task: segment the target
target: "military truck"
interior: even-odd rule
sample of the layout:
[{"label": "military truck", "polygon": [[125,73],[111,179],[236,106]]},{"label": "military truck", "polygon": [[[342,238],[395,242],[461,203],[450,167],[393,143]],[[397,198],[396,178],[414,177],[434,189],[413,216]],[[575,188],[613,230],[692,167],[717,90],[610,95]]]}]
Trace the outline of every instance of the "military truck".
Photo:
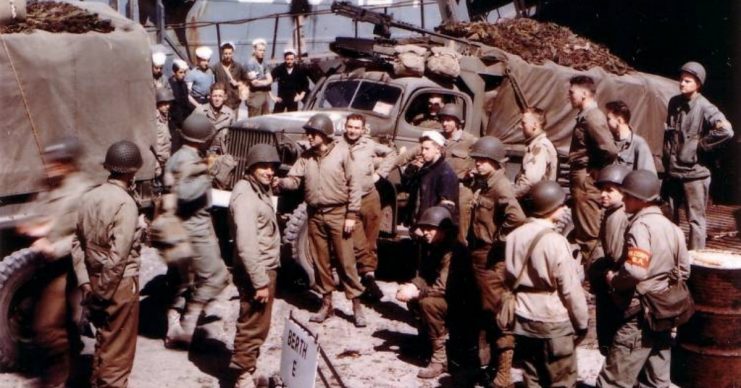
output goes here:
[{"label": "military truck", "polygon": [[[565,161],[577,112],[569,104],[567,96],[569,78],[578,74],[591,75],[598,83],[597,97],[600,104],[617,99],[623,99],[632,110],[632,125],[649,143],[656,157],[660,155],[667,101],[677,90],[676,82],[659,76],[636,72],[620,76],[595,68],[582,72],[552,63],[537,65],[528,63],[518,56],[493,47],[420,29],[394,20],[387,15],[377,14],[343,3],[335,3],[332,10],[358,20],[375,23],[382,36],[370,39],[338,37],[330,47],[339,57],[332,62],[321,64],[327,75],[317,82],[301,111],[267,115],[249,119],[230,128],[228,150],[239,162],[233,179],[238,179],[244,172],[244,158],[250,146],[257,143],[275,144],[282,158],[284,172],[293,164],[302,150],[303,125],[314,113],[327,113],[335,123],[336,136],[341,136],[345,119],[351,112],[366,115],[370,137],[403,150],[414,146],[425,128],[414,126],[412,118],[425,111],[429,96],[436,94],[443,96],[444,102],[457,104],[464,113],[464,130],[477,136],[494,135],[507,144],[510,161],[505,168],[512,179],[518,170],[524,148],[524,139],[517,125],[522,109],[531,105],[547,111],[548,121],[546,132],[557,148],[561,157],[559,180],[565,186],[568,182],[568,165]],[[454,47],[460,55],[460,74],[455,77],[442,76],[428,71],[419,77],[397,76],[394,71],[394,46],[412,44],[425,47]],[[306,271],[310,281],[313,277],[307,245],[306,208],[300,193],[281,197],[277,208],[284,222],[283,241],[290,246],[291,255]],[[406,193],[401,192],[398,171],[377,184],[384,213],[381,238],[399,239],[397,221],[400,210],[405,206]],[[416,31],[425,36],[401,40],[393,40],[384,35],[391,28],[404,28]]]}]

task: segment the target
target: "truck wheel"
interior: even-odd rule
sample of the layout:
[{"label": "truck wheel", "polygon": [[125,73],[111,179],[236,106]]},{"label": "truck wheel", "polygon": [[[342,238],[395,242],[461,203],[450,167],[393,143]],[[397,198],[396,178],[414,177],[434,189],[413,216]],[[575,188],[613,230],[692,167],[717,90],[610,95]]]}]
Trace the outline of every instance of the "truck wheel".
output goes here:
[{"label": "truck wheel", "polygon": [[0,369],[7,370],[18,368],[21,358],[28,357],[31,350],[33,336],[32,323],[34,308],[40,288],[35,275],[43,262],[37,253],[29,249],[23,249],[6,256],[0,263],[0,333],[4,333],[0,337]]},{"label": "truck wheel", "polygon": [[292,258],[305,272],[310,287],[314,285],[315,277],[311,258],[309,252],[308,226],[307,222],[308,218],[307,213],[306,202],[302,203],[291,213],[284,229],[283,239],[283,243],[290,245]]}]

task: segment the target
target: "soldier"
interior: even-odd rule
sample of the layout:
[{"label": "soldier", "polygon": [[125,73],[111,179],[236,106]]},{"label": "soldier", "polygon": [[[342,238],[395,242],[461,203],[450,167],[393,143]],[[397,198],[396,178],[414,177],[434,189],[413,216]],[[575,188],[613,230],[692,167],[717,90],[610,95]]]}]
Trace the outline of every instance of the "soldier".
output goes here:
[{"label": "soldier", "polygon": [[556,181],[558,172],[558,155],[556,150],[544,131],[546,124],[546,115],[544,111],[538,108],[531,107],[524,110],[519,124],[526,142],[526,149],[523,157],[520,172],[516,175],[514,188],[516,197],[519,199],[525,198],[534,184],[543,181]]},{"label": "soldier", "polygon": [[603,355],[607,355],[607,351],[611,345],[615,332],[622,319],[622,312],[618,311],[611,299],[610,291],[604,281],[604,277],[607,271],[615,269],[623,253],[624,236],[628,221],[623,202],[623,195],[621,189],[624,177],[632,170],[626,165],[610,165],[601,170],[596,183],[601,192],[601,204],[604,210],[600,231],[600,241],[603,248],[604,256],[595,260],[590,267],[589,271],[590,291],[596,296],[596,317],[597,337],[600,351]]},{"label": "soldier", "polygon": [[711,174],[702,157],[717,149],[721,144],[732,138],[734,133],[731,125],[722,112],[700,93],[706,79],[706,72],[703,66],[696,62],[689,62],[682,66],[679,81],[680,94],[671,98],[668,105],[667,128],[664,138],[663,164],[668,178],[663,181],[662,196],[668,201],[673,211],[673,221],[679,223],[679,209],[683,204],[690,227],[689,240],[689,249],[701,249],[705,247],[706,237],[706,207],[711,179]]},{"label": "soldier", "polygon": [[284,62],[273,69],[271,73],[273,80],[278,83],[277,97],[274,98],[275,104],[273,113],[298,111],[298,102],[302,101],[309,90],[309,79],[308,74],[303,67],[296,63],[296,52],[291,48],[284,50]]},{"label": "soldier", "polygon": [[185,80],[188,85],[190,101],[193,105],[197,106],[207,104],[211,88],[215,81],[215,76],[213,71],[209,66],[209,62],[213,52],[209,47],[203,46],[197,48],[195,52],[196,56],[196,67],[191,70],[186,77]]},{"label": "soldier", "polygon": [[43,157],[49,191],[39,195],[33,204],[34,217],[18,229],[21,233],[34,239],[31,249],[42,255],[46,264],[43,269],[43,273],[37,274],[48,280],[40,292],[35,308],[33,327],[35,344],[42,350],[40,364],[42,369],[41,382],[43,387],[55,387],[64,386],[69,374],[72,358],[80,346],[75,321],[79,312],[79,305],[75,303],[74,282],[69,275],[73,274],[70,255],[80,199],[93,185],[85,174],[79,171],[79,159],[81,152],[80,141],[75,137],[65,137],[49,144],[44,148]]},{"label": "soldier", "polygon": [[153,82],[155,89],[164,88],[168,88],[169,84],[164,76],[163,68],[166,61],[166,55],[161,52],[156,52],[152,54],[152,68]]},{"label": "soldier", "polygon": [[308,215],[308,230],[310,250],[314,255],[314,268],[317,275],[316,282],[317,291],[322,294],[322,305],[319,311],[309,319],[313,322],[323,322],[334,314],[332,303],[332,292],[335,288],[330,263],[330,249],[337,255],[339,277],[347,298],[352,300],[355,327],[366,327],[366,322],[359,297],[365,291],[358,276],[352,243],[352,235],[361,205],[361,182],[355,175],[351,153],[345,144],[334,141],[334,125],[330,117],[324,114],[314,114],[304,126],[311,148],[303,154],[290,170],[286,178],[275,179],[274,186],[282,189],[295,190],[304,184]]},{"label": "soldier", "polygon": [[214,139],[212,143],[213,148],[217,148],[217,154],[227,154],[227,142],[228,130],[235,120],[236,116],[235,112],[229,107],[225,105],[226,97],[226,86],[219,81],[211,86],[209,103],[199,107],[196,111],[206,116],[215,128],[215,132]]},{"label": "soldier", "polygon": [[[182,129],[184,120],[191,114],[195,107],[190,100],[188,86],[185,80],[188,70],[188,66],[186,62],[180,59],[174,59],[172,65],[173,74],[169,80],[169,84],[175,99],[171,106],[171,113],[176,129]],[[173,151],[178,149],[180,144],[179,136],[175,136]]]},{"label": "soldier", "polygon": [[172,147],[170,111],[171,105],[174,100],[174,96],[171,90],[164,88],[156,89],[156,141],[154,151],[156,161],[155,176],[161,182],[165,165],[171,154]]},{"label": "soldier", "polygon": [[412,118],[412,125],[430,129],[442,129],[442,125],[439,118],[438,113],[442,108],[444,104],[442,95],[435,93],[431,93],[428,98],[427,111],[418,114]]},{"label": "soldier", "polygon": [[249,117],[254,117],[267,114],[269,113],[270,92],[273,80],[270,71],[268,71],[264,59],[267,43],[264,39],[259,38],[252,41],[253,50],[252,57],[246,64],[245,69],[249,86],[249,97],[248,99]]},{"label": "soldier", "polygon": [[375,187],[375,182],[382,178],[386,178],[391,170],[398,155],[394,149],[376,142],[366,134],[366,128],[365,117],[360,114],[351,114],[346,119],[344,136],[340,141],[348,147],[351,153],[362,192],[361,204],[357,223],[353,231],[353,245],[358,264],[358,271],[362,282],[366,289],[364,295],[370,301],[378,301],[384,295],[375,281],[375,271],[378,265],[377,244],[382,214],[380,196]]},{"label": "soldier", "polygon": [[524,367],[524,379],[526,387],[575,387],[577,378],[576,346],[587,334],[589,317],[586,299],[577,274],[577,264],[570,254],[571,249],[567,239],[555,231],[554,221],[559,220],[564,209],[565,194],[557,182],[545,181],[532,186],[531,197],[530,220],[509,234],[506,239],[506,267],[507,281],[516,298],[514,332],[517,338],[518,354],[521,354]]},{"label": "soldier", "polygon": [[472,146],[471,155],[475,162],[475,178],[467,183],[473,193],[471,226],[468,236],[472,259],[474,276],[477,284],[482,306],[480,325],[486,336],[490,346],[492,363],[496,363],[497,373],[492,384],[498,387],[506,387],[512,384],[510,373],[514,346],[514,338],[500,331],[494,318],[499,307],[504,286],[504,242],[507,235],[524,222],[525,216],[514,194],[514,190],[504,171],[504,164],[507,160],[505,147],[499,139],[485,135]]},{"label": "soldier", "polygon": [[280,161],[275,147],[267,144],[257,144],[250,148],[246,158],[245,177],[235,185],[229,204],[232,235],[235,243],[234,278],[240,294],[240,308],[230,368],[241,371],[235,388],[255,387],[253,377],[260,348],[268,334],[270,328],[272,307],[276,289],[277,270],[280,265],[280,237],[278,225],[272,203],[271,183]]},{"label": "soldier", "polygon": [[576,242],[580,247],[583,263],[588,266],[595,257],[601,256],[598,250],[599,225],[601,216],[599,204],[599,191],[594,185],[594,179],[598,171],[615,160],[617,153],[604,113],[598,108],[595,98],[596,86],[593,79],[588,76],[576,76],[571,78],[568,96],[572,107],[579,110],[573,133],[569,152],[570,174],[570,188],[574,204],[573,211],[574,234]]},{"label": "soldier", "polygon": [[126,387],[133,364],[136,349],[139,315],[139,268],[140,244],[143,222],[139,217],[137,206],[131,191],[135,175],[142,165],[142,156],[136,144],[128,141],[119,141],[109,147],[105,157],[104,167],[110,172],[107,182],[88,192],[80,198],[76,235],[71,248],[77,280],[83,295],[83,303],[90,311],[91,320],[96,327],[96,342],[91,379],[91,387]]},{"label": "soldier", "polygon": [[631,112],[627,105],[622,100],[608,102],[605,107],[608,126],[612,133],[614,142],[618,152],[617,156],[614,162],[616,164],[629,166],[632,170],[642,169],[656,173],[656,168],[652,154],[649,145],[642,137],[635,133],[633,129],[630,125]]},{"label": "soldier", "polygon": [[660,182],[653,173],[643,170],[631,171],[624,179],[622,189],[624,196],[625,211],[631,215],[625,236],[625,248],[618,270],[608,271],[605,277],[607,285],[626,298],[620,308],[624,314],[602,369],[597,380],[597,387],[632,387],[636,386],[665,387],[670,386],[671,331],[652,331],[642,313],[640,300],[646,292],[662,292],[668,288],[673,279],[680,278],[685,280],[690,276],[689,257],[683,232],[663,215],[657,204],[659,198]]},{"label": "soldier", "polygon": [[211,205],[211,180],[203,153],[209,147],[214,135],[214,127],[206,117],[194,112],[185,122],[181,134],[184,144],[166,163],[164,179],[166,190],[175,196],[175,200],[165,201],[165,211],[175,212],[189,236],[189,240],[194,252],[194,257],[188,262],[177,265],[181,284],[187,284],[189,270],[194,273],[195,282],[193,290],[182,317],[179,313],[185,300],[178,297],[168,313],[168,329],[165,342],[168,347],[178,344],[190,345],[198,320],[205,306],[216,297],[228,284],[228,275],[226,267],[221,257],[220,250],[209,212]]},{"label": "soldier", "polygon": [[[446,371],[446,364],[450,365],[447,359],[445,341],[447,333],[450,332],[451,349],[463,348],[464,354],[451,361],[464,367],[477,369],[476,335],[464,322],[470,322],[469,315],[473,299],[470,290],[470,259],[467,250],[457,238],[457,232],[448,209],[440,206],[433,206],[425,211],[416,225],[422,232],[424,244],[423,256],[417,276],[408,283],[400,285],[396,294],[396,299],[407,304],[411,310],[419,314],[421,319],[420,336],[428,335],[432,350],[431,359],[426,368],[419,370],[417,377],[424,379],[433,379]],[[469,385],[462,382],[456,379],[456,386]]]},{"label": "soldier", "polygon": [[234,60],[234,54],[235,48],[233,42],[223,42],[220,47],[220,63],[212,66],[213,71],[216,83],[221,83],[225,86],[226,96],[225,104],[233,110],[236,110],[240,104],[241,100],[239,96],[239,89],[243,80],[246,76],[240,64]]}]

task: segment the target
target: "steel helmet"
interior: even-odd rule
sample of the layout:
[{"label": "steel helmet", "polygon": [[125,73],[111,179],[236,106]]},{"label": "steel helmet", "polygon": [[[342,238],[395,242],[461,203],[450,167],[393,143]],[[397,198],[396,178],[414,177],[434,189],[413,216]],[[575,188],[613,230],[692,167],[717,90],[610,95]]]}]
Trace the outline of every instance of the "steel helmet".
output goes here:
[{"label": "steel helmet", "polygon": [[107,150],[104,163],[104,167],[111,172],[122,173],[130,173],[135,172],[140,169],[143,163],[142,156],[138,147],[135,143],[124,140],[112,144]]},{"label": "steel helmet", "polygon": [[438,116],[447,116],[455,118],[460,124],[464,121],[463,118],[462,109],[456,104],[449,103],[444,105],[438,113]]},{"label": "steel helmet", "polygon": [[245,159],[245,172],[248,172],[252,166],[258,163],[271,163],[275,165],[280,165],[281,162],[275,146],[267,144],[261,143],[252,146],[249,150]]},{"label": "steel helmet", "polygon": [[51,162],[75,162],[81,154],[82,147],[78,137],[74,136],[64,136],[48,144],[43,150],[43,156],[46,161]]},{"label": "steel helmet", "polygon": [[660,191],[660,182],[657,176],[653,172],[646,170],[636,170],[631,172],[623,179],[622,190],[623,192],[633,197],[646,202],[651,202],[659,199]]},{"label": "steel helmet", "polygon": [[609,165],[600,170],[598,177],[595,183],[599,186],[605,184],[610,183],[618,185],[622,185],[624,179],[627,174],[630,173],[631,169],[624,165]]},{"label": "steel helmet", "polygon": [[506,150],[504,145],[498,138],[491,136],[484,136],[474,143],[469,154],[471,157],[482,158],[488,158],[501,164],[507,161]]},{"label": "steel helmet", "polygon": [[184,121],[182,130],[181,131],[181,136],[186,140],[196,143],[205,143],[211,139],[215,133],[215,128],[205,115],[195,112],[194,112]]},{"label": "steel helmet", "polygon": [[452,226],[453,222],[451,213],[449,209],[443,206],[434,206],[425,210],[422,214],[416,225],[418,226],[429,226],[436,227],[440,228],[448,226]]},{"label": "steel helmet", "polygon": [[312,116],[302,128],[306,131],[313,131],[321,133],[328,139],[332,140],[335,131],[334,128],[334,124],[331,119],[327,114],[319,113]]},{"label": "steel helmet", "polygon": [[173,92],[168,88],[162,87],[157,89],[156,94],[156,103],[169,102],[171,102],[175,100]]},{"label": "steel helmet", "polygon": [[703,65],[695,61],[691,61],[684,64],[680,69],[681,72],[685,72],[690,74],[699,80],[700,84],[703,85],[705,84],[706,76],[706,71]]},{"label": "steel helmet", "polygon": [[529,213],[533,216],[538,217],[542,217],[547,215],[554,211],[564,204],[566,195],[564,191],[558,183],[554,181],[542,181],[535,184],[532,188],[529,195]]}]

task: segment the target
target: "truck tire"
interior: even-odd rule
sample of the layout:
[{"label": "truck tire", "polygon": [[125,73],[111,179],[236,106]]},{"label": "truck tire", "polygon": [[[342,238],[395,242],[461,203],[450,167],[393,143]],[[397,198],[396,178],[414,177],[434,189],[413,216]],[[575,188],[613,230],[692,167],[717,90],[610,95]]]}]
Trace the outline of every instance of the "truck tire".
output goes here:
[{"label": "truck tire", "polygon": [[304,201],[291,213],[283,231],[283,243],[289,245],[292,258],[305,272],[310,287],[314,285],[315,280],[312,259],[309,254],[308,223],[307,206]]},{"label": "truck tire", "polygon": [[10,370],[15,369],[22,364],[19,360],[27,358],[31,351],[33,333],[31,329],[35,303],[38,297],[38,292],[41,288],[36,275],[43,262],[39,254],[29,249],[22,249],[5,257],[0,263],[0,333],[4,333],[0,337],[0,370]]}]

